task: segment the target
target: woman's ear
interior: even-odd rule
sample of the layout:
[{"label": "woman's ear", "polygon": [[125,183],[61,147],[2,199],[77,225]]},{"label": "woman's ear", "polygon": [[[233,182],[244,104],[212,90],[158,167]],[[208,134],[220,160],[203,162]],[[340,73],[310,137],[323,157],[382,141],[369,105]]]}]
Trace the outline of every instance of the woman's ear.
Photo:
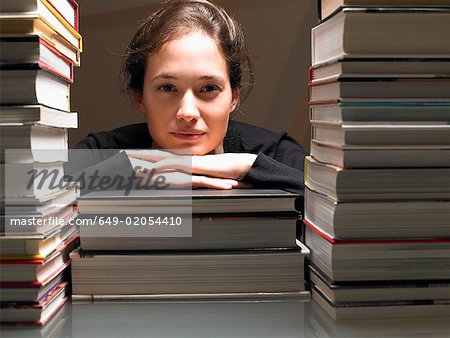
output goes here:
[{"label": "woman's ear", "polygon": [[145,115],[146,113],[145,108],[143,104],[143,96],[141,92],[135,91],[134,91],[132,95],[132,99],[134,106],[138,111],[140,113]]},{"label": "woman's ear", "polygon": [[235,111],[239,104],[240,98],[240,94],[239,89],[240,88],[236,87],[232,89],[232,98],[230,114],[231,113],[234,111]]}]

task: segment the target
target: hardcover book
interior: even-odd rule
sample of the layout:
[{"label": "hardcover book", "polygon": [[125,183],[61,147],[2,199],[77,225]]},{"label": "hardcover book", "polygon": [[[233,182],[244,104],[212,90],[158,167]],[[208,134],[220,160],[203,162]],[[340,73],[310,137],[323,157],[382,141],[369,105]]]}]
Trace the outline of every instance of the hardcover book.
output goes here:
[{"label": "hardcover book", "polygon": [[34,304],[18,303],[1,303],[0,319],[2,324],[15,323],[19,322],[24,323],[28,323],[38,325],[44,325],[62,306],[68,299],[66,295],[68,283],[62,281],[59,285],[48,293],[45,298]]},{"label": "hardcover book", "polygon": [[73,62],[59,51],[51,44],[37,35],[10,37],[0,36],[0,61],[3,69],[11,68],[16,69],[23,69],[32,68],[34,64],[41,68],[47,69],[58,75],[73,83]]},{"label": "hardcover book", "polygon": [[16,0],[14,1],[5,1],[2,3],[1,10],[2,14],[20,14],[24,13],[37,15],[36,14],[48,15],[50,13],[63,23],[64,21],[78,31],[79,25],[79,6],[75,0]]},{"label": "hardcover book", "polygon": [[313,301],[317,303],[335,320],[341,320],[382,319],[433,318],[447,318],[450,314],[450,305],[449,300],[420,300],[392,301],[358,302],[332,303],[315,285],[311,289]]},{"label": "hardcover book", "polygon": [[72,282],[74,295],[145,295],[204,294],[298,292],[305,290],[304,283],[304,257],[310,251],[298,241],[298,248],[288,248],[245,250],[234,251],[230,250],[201,252],[195,251],[184,251],[166,252],[150,251],[145,253],[125,252],[104,253],[79,251],[71,254],[72,262]]},{"label": "hardcover book", "polygon": [[450,31],[450,9],[444,8],[431,10],[430,8],[344,8],[335,15],[313,28],[311,33],[312,49],[312,66],[346,56],[374,58],[398,57],[407,58],[450,58],[450,46],[447,42]]},{"label": "hardcover book", "polygon": [[52,108],[44,105],[17,105],[13,106],[0,106],[0,126],[14,125],[21,124],[27,125],[32,124],[42,125],[50,127],[67,128],[78,128],[78,114],[75,112],[70,112]]},{"label": "hardcover book", "polygon": [[308,222],[305,222],[305,244],[312,251],[308,259],[316,266],[330,279],[339,282],[358,281],[362,283],[366,281],[424,280],[450,280],[450,274],[450,254],[450,239],[365,240],[339,241],[331,238]]},{"label": "hardcover book", "polygon": [[413,300],[417,301],[444,300],[450,300],[450,280],[445,280],[391,281],[385,282],[381,281],[349,282],[335,282],[331,280],[317,268],[308,264],[309,276],[310,282],[328,299],[334,303],[355,303],[401,301],[409,301]]},{"label": "hardcover book", "polygon": [[7,69],[2,66],[2,80],[0,83],[0,105],[34,105],[39,104],[66,111],[70,111],[70,104],[69,81],[48,69],[38,67],[23,69],[18,68],[14,69],[9,68]]},{"label": "hardcover book", "polygon": [[345,169],[335,166],[318,162],[310,156],[307,156],[305,164],[305,183],[307,187],[340,202],[349,201],[405,200],[432,200],[441,199],[446,200],[450,199],[450,168],[377,168]]},{"label": "hardcover book", "polygon": [[82,51],[82,36],[70,25],[50,6],[42,6],[42,12],[29,14],[27,13],[14,13],[12,14],[0,13],[0,29],[2,30],[2,34],[36,34],[41,33],[49,37],[56,35],[58,35],[61,42],[68,44],[77,50]]},{"label": "hardcover book", "polygon": [[343,7],[347,7],[356,6],[361,7],[361,6],[377,8],[381,7],[388,8],[392,7],[395,8],[407,9],[412,7],[415,8],[432,8],[445,7],[450,6],[450,1],[446,0],[319,0],[319,10],[320,18],[324,20],[335,13]]},{"label": "hardcover book", "polygon": [[305,220],[330,237],[340,240],[389,239],[424,238],[450,238],[450,201],[437,200],[397,201],[371,201],[337,202],[326,196],[305,188]]}]

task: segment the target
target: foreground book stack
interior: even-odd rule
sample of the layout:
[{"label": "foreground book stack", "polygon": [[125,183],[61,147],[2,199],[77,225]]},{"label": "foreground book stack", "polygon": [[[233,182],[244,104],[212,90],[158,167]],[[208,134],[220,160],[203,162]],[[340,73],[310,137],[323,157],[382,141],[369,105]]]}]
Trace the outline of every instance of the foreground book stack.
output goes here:
[{"label": "foreground book stack", "polygon": [[126,195],[117,191],[92,192],[79,198],[80,217],[86,222],[80,227],[81,249],[77,252],[72,253],[72,273],[73,299],[83,300],[118,299],[155,299],[164,298],[187,299],[235,297],[239,298],[270,297],[308,297],[304,282],[304,258],[308,251],[304,245],[296,241],[296,229],[299,215],[294,206],[297,195],[279,190],[254,190],[217,191],[213,190],[163,191],[135,190]]},{"label": "foreground book stack", "polygon": [[450,1],[426,1],[414,0],[382,1],[322,0],[322,22],[312,30],[312,63],[310,81],[310,114],[312,129],[311,156],[306,159],[305,171],[307,190],[305,196],[305,243],[311,249],[309,275],[314,300],[335,319],[450,316],[450,46],[447,42],[450,31]]},{"label": "foreground book stack", "polygon": [[70,113],[70,85],[73,81],[73,68],[79,65],[79,54],[81,50],[81,37],[78,31],[78,4],[72,0],[25,0],[21,1],[2,1],[0,9],[0,70],[1,74],[0,91],[0,109],[1,154],[0,163],[1,180],[0,251],[0,294],[1,304],[0,319],[2,324],[43,325],[49,321],[68,299],[68,279],[69,253],[79,245],[78,232],[73,222],[76,212],[77,186],[63,181],[63,164],[68,158],[67,128],[77,128],[77,113]]}]

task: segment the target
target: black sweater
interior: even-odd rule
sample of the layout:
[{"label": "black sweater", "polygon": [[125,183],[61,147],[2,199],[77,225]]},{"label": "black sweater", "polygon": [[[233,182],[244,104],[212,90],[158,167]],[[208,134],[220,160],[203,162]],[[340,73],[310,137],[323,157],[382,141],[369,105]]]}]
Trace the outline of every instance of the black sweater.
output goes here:
[{"label": "black sweater", "polygon": [[[250,183],[256,188],[272,188],[283,189],[303,194],[303,167],[305,152],[297,142],[285,133],[277,134],[262,128],[235,121],[230,121],[226,135],[223,142],[224,152],[229,153],[252,153],[258,155],[253,165],[247,174],[239,180],[245,183]],[[148,131],[147,124],[143,123],[121,127],[108,132],[91,133],[77,145],[77,149],[151,149],[152,139]],[[103,158],[102,171],[132,172],[131,164],[125,153],[119,153],[114,156]]]}]

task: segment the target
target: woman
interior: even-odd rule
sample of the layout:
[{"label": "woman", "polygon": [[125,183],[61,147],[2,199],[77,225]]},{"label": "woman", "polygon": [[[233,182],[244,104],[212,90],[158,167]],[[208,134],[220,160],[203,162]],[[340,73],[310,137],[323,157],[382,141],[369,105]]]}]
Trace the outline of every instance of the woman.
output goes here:
[{"label": "woman", "polygon": [[[280,188],[299,192],[303,191],[303,161],[305,154],[301,147],[285,133],[276,134],[260,128],[230,120],[230,115],[235,111],[244,95],[243,76],[244,67],[250,68],[249,56],[246,49],[243,33],[238,23],[221,8],[206,0],[174,0],[164,2],[160,8],[143,22],[129,45],[124,67],[124,72],[128,90],[138,111],[146,117],[147,123],[122,127],[109,132],[92,133],[76,147],[86,149],[127,149],[126,153],[108,160],[107,168],[133,169],[138,176],[146,175],[150,171],[163,172],[169,182],[188,182],[194,187],[225,189],[249,187]],[[184,161],[189,154],[189,165]]]}]

